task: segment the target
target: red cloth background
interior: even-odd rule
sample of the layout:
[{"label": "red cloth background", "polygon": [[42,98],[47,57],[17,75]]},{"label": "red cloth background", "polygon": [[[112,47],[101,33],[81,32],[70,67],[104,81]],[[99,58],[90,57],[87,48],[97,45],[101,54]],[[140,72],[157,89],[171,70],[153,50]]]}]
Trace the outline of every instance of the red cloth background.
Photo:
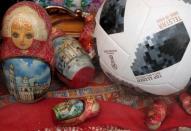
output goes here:
[{"label": "red cloth background", "polygon": [[[46,128],[53,128],[56,126],[53,121],[51,114],[51,111],[52,107],[59,103],[63,101],[63,99],[53,98],[48,98],[50,99],[45,99],[37,103],[31,104],[25,104],[17,103],[6,106],[0,109],[0,131],[25,131],[42,130]],[[125,105],[115,103],[100,101],[101,106],[101,110],[99,115],[94,118],[92,118],[80,125],[79,126],[83,128],[83,127],[92,126],[97,126],[112,125],[120,127],[126,129],[131,129],[135,131],[146,131],[148,130],[144,123],[144,117],[145,119],[144,111],[142,110],[137,110]],[[183,126],[191,127],[191,116],[187,115],[177,103],[173,103],[175,104],[170,105],[168,111],[167,117],[159,130],[168,130],[172,128]]]}]

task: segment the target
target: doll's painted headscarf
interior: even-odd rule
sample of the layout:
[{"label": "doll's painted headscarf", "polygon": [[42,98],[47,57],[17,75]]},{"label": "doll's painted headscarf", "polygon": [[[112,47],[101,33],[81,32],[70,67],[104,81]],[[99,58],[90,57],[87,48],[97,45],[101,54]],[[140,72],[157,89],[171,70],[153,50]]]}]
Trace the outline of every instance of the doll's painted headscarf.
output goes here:
[{"label": "doll's painted headscarf", "polygon": [[2,27],[2,33],[3,41],[1,49],[1,58],[2,60],[15,57],[32,57],[40,59],[51,64],[53,63],[53,49],[51,43],[50,37],[51,31],[51,23],[49,19],[48,15],[44,9],[40,6],[32,2],[19,2],[8,9],[4,17]]}]

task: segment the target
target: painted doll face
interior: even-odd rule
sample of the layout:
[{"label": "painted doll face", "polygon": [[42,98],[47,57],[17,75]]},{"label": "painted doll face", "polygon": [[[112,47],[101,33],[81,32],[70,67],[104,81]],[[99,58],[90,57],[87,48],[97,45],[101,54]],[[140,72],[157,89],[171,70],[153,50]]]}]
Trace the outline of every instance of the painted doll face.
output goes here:
[{"label": "painted doll face", "polygon": [[11,27],[11,37],[14,44],[17,48],[24,50],[28,49],[31,45],[34,37],[34,32],[32,26],[32,24],[28,21],[24,19],[20,18],[15,18],[17,19],[14,19],[12,24]]}]

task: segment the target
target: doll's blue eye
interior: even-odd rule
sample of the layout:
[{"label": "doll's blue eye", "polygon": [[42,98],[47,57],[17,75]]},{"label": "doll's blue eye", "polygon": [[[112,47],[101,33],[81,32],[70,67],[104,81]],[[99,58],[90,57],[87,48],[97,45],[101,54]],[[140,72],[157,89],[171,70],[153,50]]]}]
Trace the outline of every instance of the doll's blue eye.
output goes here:
[{"label": "doll's blue eye", "polygon": [[26,36],[27,39],[29,39],[33,38],[33,34],[29,33],[27,33]]},{"label": "doll's blue eye", "polygon": [[12,37],[17,38],[19,37],[19,34],[17,32],[13,32],[12,35]]}]

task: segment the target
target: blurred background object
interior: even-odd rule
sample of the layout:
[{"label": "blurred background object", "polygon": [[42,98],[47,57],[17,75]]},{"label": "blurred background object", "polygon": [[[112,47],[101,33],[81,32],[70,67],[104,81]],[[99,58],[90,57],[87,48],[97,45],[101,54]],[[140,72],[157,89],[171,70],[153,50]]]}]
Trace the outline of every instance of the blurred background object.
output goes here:
[{"label": "blurred background object", "polygon": [[79,37],[79,36],[83,29],[84,23],[84,21],[82,17],[78,14],[66,8],[59,6],[49,6],[47,7],[46,8],[46,9],[50,17],[51,21],[51,22],[53,26],[54,27],[61,30],[67,35],[69,35],[73,37]]}]

